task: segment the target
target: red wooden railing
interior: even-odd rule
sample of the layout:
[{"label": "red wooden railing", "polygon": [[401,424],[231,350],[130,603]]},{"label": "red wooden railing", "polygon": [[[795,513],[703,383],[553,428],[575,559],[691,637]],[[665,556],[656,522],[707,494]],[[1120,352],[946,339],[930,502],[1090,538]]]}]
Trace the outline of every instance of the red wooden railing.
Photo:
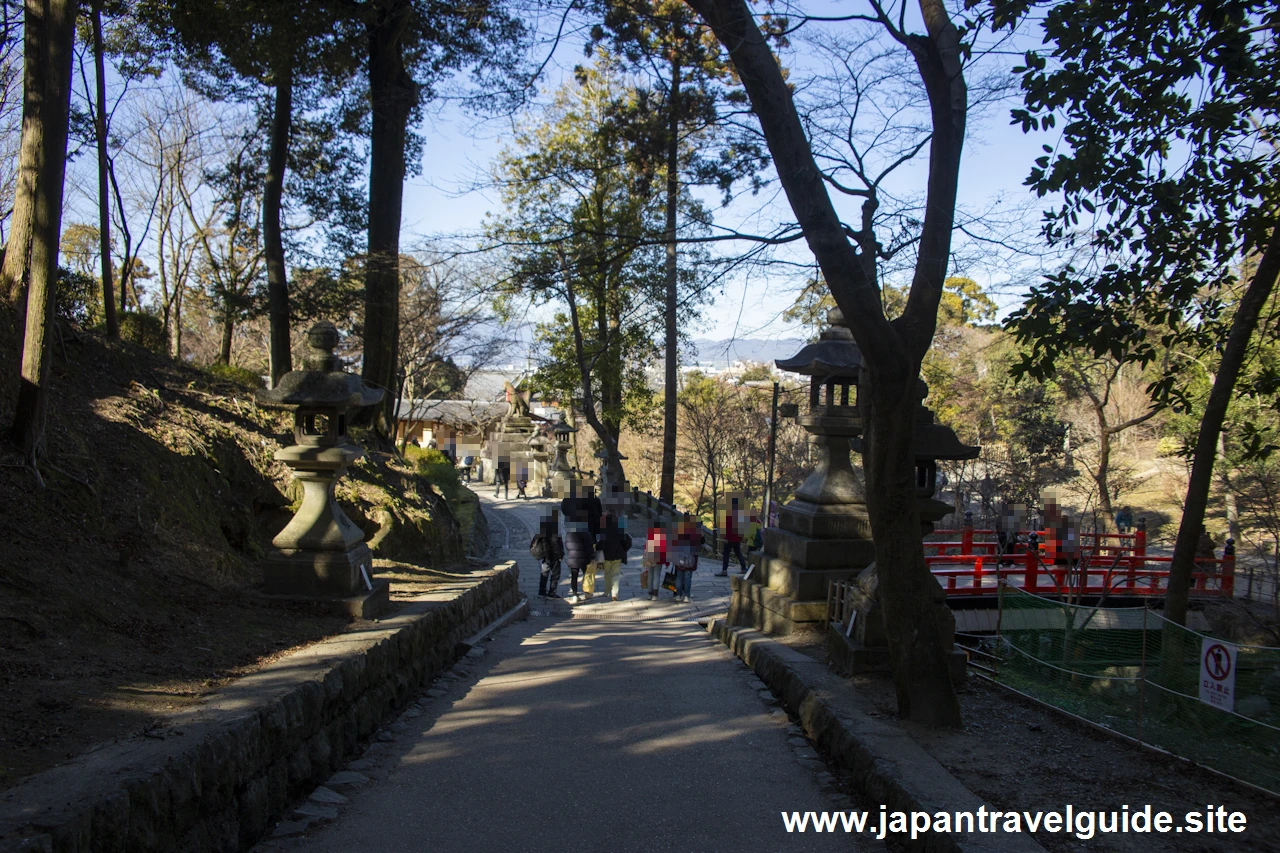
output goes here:
[{"label": "red wooden railing", "polygon": [[[1167,591],[1170,557],[1147,555],[1145,529],[1123,534],[1080,533],[1079,560],[1055,561],[1044,531],[1020,531],[1016,542],[1001,560],[995,531],[966,527],[959,530],[935,530],[935,535],[958,536],[958,541],[925,541],[925,560],[949,596],[994,595],[1001,581],[1039,595],[1128,596],[1162,596]],[[1191,595],[1203,597],[1231,597],[1234,587],[1235,556],[1229,548],[1222,558],[1196,558],[1197,570],[1193,572]]]}]

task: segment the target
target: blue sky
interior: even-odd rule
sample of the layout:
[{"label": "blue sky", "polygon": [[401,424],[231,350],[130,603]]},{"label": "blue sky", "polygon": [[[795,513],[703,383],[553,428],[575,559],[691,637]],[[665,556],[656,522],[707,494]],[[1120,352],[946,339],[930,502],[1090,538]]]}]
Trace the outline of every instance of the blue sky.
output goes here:
[{"label": "blue sky", "polygon": [[[474,121],[447,107],[433,115],[424,129],[427,141],[420,175],[409,178],[405,188],[403,230],[406,246],[430,236],[478,231],[487,212],[498,210],[496,195],[472,188],[500,151],[509,126],[494,122],[477,127]],[[959,198],[961,207],[977,210],[987,207],[997,196],[1013,203],[1032,205],[1010,227],[1033,236],[1042,204],[1033,199],[1022,184],[1048,138],[1026,134],[1008,123],[1009,109],[1016,105],[1016,93],[981,114],[971,117],[962,170]],[[779,318],[794,298],[796,281],[784,275],[758,273],[728,281],[724,293],[705,309],[696,336],[720,339],[735,337],[785,337],[799,333]],[[1007,309],[1017,302],[1020,287],[1009,282],[1013,260],[995,257],[988,262],[961,271],[995,288],[998,301]],[[748,199],[725,210],[718,209],[718,200],[708,199],[719,221],[731,222],[755,213],[764,200],[763,220],[790,220],[790,212],[774,187],[758,199]],[[913,189],[924,186],[926,158],[921,156],[898,177],[898,186]],[[580,48],[573,42],[556,53],[565,68],[580,60]],[[988,66],[1004,72],[1017,63],[1017,56],[1000,55],[987,58]],[[806,61],[803,44],[796,43],[791,60],[800,75]],[[806,247],[798,243],[791,257],[805,263],[810,259]]]}]

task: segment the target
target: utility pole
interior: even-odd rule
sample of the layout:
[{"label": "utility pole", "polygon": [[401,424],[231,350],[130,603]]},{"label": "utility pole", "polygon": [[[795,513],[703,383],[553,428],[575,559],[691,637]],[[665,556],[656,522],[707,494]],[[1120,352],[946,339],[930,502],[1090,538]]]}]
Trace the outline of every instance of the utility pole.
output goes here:
[{"label": "utility pole", "polygon": [[762,526],[768,527],[774,475],[778,414],[779,388],[779,382],[774,381],[773,386],[770,425],[770,433],[767,448],[767,476],[762,515]]}]

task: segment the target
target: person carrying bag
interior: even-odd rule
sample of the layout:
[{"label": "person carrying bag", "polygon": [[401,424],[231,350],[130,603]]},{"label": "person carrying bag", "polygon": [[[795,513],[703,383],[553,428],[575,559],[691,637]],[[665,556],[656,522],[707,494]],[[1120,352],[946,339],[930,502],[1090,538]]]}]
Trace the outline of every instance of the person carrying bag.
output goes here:
[{"label": "person carrying bag", "polygon": [[600,537],[598,541],[599,553],[603,563],[605,590],[612,601],[617,601],[619,597],[622,564],[626,562],[628,553],[632,543],[631,537],[622,528],[618,517],[612,513],[605,513],[602,518]]},{"label": "person carrying bag", "polygon": [[671,552],[676,578],[674,593],[677,601],[690,602],[692,577],[698,566],[698,557],[701,544],[701,535],[694,522],[681,522],[677,534],[675,545]]},{"label": "person carrying bag", "polygon": [[530,545],[530,554],[540,561],[539,597],[552,598],[559,598],[557,592],[561,571],[561,561],[565,555],[565,546],[559,531],[558,510],[552,509],[549,516],[543,518],[538,531],[534,536]]},{"label": "person carrying bag", "polygon": [[[645,568],[641,571],[641,587],[647,589],[650,600],[656,600],[663,580],[663,576],[668,564],[667,549],[667,535],[663,526],[654,526],[649,529],[642,564]],[[674,593],[674,575],[671,588]]]}]

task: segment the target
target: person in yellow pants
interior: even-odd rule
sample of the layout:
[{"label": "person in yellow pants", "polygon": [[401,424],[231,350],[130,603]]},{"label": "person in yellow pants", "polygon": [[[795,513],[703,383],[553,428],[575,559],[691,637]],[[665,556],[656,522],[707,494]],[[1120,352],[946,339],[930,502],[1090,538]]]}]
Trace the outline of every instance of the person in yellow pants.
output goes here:
[{"label": "person in yellow pants", "polygon": [[622,565],[625,561],[631,544],[631,538],[622,528],[619,520],[613,513],[605,513],[601,522],[601,533],[598,542],[600,554],[603,558],[605,590],[613,601],[617,601],[619,597]]}]

